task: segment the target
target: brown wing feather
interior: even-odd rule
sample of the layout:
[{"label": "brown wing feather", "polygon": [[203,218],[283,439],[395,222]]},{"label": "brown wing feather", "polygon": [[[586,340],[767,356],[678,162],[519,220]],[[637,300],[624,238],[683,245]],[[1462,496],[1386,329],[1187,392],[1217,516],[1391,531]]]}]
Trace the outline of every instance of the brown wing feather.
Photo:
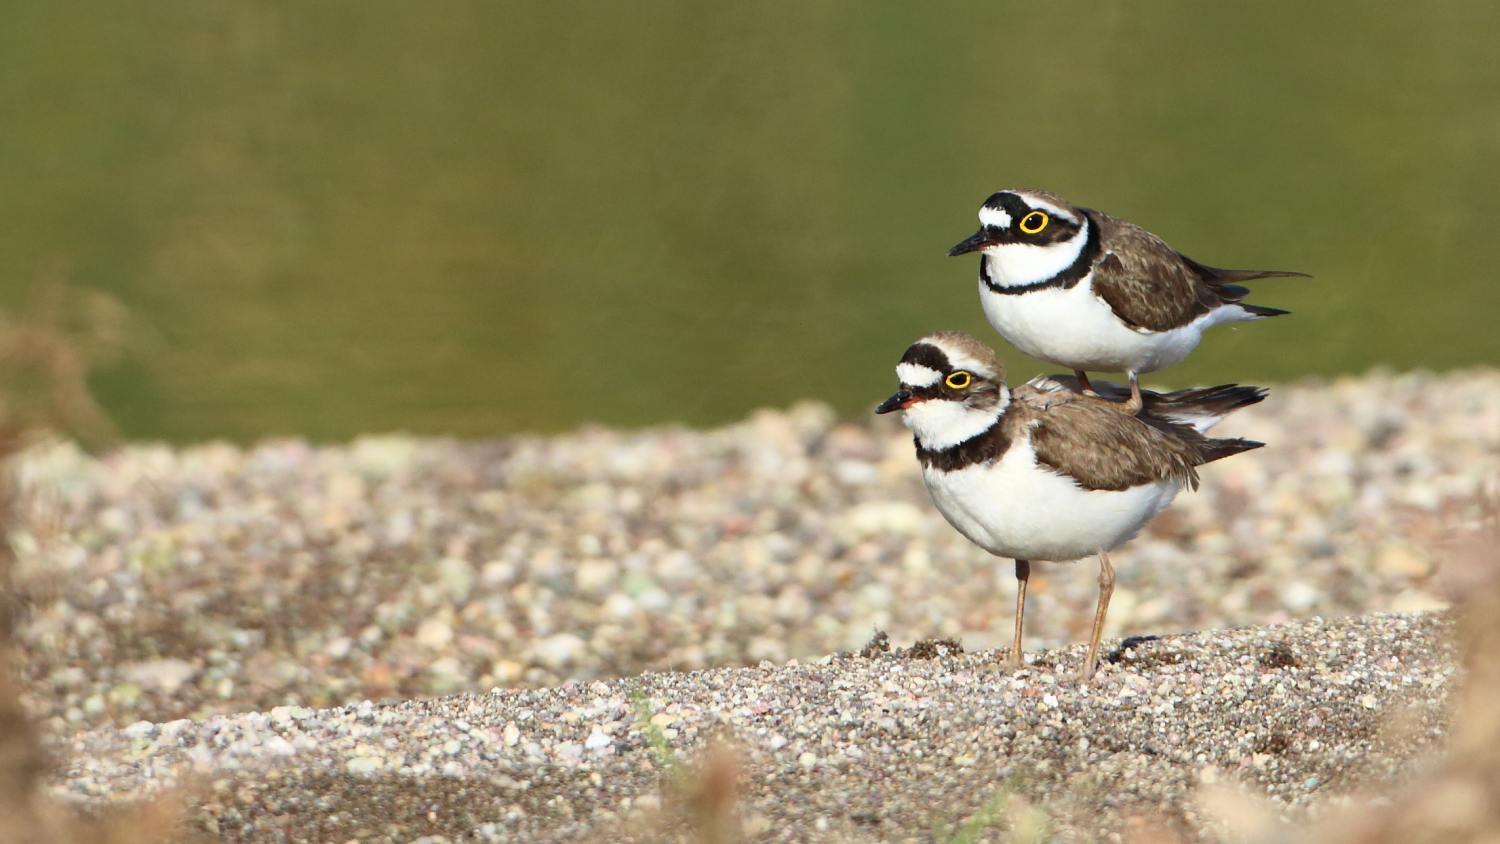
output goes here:
[{"label": "brown wing feather", "polygon": [[[1268,394],[1264,388],[1234,384],[1225,384],[1212,387],[1187,389],[1163,393],[1147,389],[1141,389],[1143,404],[1139,415],[1143,418],[1153,417],[1164,420],[1178,419],[1209,415],[1223,417],[1234,411],[1261,402]],[[1029,388],[1034,392],[1044,383],[1048,398],[1043,408],[1067,400],[1061,396],[1076,394],[1082,396],[1083,388],[1076,376],[1069,374],[1052,374],[1034,379],[1018,391]],[[1123,403],[1131,397],[1130,386],[1093,378],[1089,384],[1098,396],[1115,403]]]},{"label": "brown wing feather", "polygon": [[1106,254],[1094,268],[1092,284],[1094,290],[1123,321],[1135,328],[1162,331],[1188,324],[1217,304],[1198,276],[1176,251],[1159,237],[1135,225],[1098,212],[1091,212],[1090,217],[1099,227]]},{"label": "brown wing feather", "polygon": [[1118,491],[1167,479],[1192,488],[1197,488],[1198,479],[1195,467],[1204,461],[1193,439],[1202,437],[1186,426],[1158,426],[1124,414],[1101,400],[1086,398],[1054,406],[1040,414],[1040,421],[1031,431],[1031,442],[1039,463],[1069,477],[1085,489]]},{"label": "brown wing feather", "polygon": [[[1196,466],[1259,447],[1264,444],[1242,439],[1216,439],[1205,436],[1193,427],[1167,418],[1172,412],[1198,410],[1227,413],[1262,400],[1265,393],[1258,388],[1233,385],[1163,394],[1152,393],[1146,411],[1136,417],[1122,412],[1115,401],[1079,394],[1077,382],[1070,376],[1039,377],[1013,390],[1011,407],[1005,418],[1006,437],[1013,442],[1029,434],[1038,462],[1074,480],[1084,489],[1117,491],[1166,479],[1196,489],[1198,481]],[[1098,382],[1124,395],[1124,388]]]},{"label": "brown wing feather", "polygon": [[[1306,276],[1302,273],[1285,271],[1229,270],[1204,265],[1178,252],[1159,237],[1133,224],[1090,209],[1089,218],[1098,226],[1107,252],[1094,269],[1093,289],[1127,324],[1140,329],[1163,331],[1185,325],[1216,307],[1241,302],[1249,290],[1232,282],[1274,277]],[[1286,311],[1243,304],[1247,310],[1262,316],[1273,316]]]}]

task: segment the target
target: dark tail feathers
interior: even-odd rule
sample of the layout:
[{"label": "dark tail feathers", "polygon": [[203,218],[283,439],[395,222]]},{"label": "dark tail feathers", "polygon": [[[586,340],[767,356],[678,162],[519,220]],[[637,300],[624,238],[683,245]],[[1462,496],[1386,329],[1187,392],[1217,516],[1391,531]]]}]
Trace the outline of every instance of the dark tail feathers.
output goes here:
[{"label": "dark tail feathers", "polygon": [[1212,462],[1232,455],[1262,447],[1265,443],[1241,438],[1212,438],[1197,432],[1193,423],[1195,419],[1216,420],[1245,407],[1260,403],[1268,394],[1266,388],[1228,384],[1214,387],[1180,390],[1158,396],[1155,402],[1143,400],[1148,423],[1157,424],[1155,418],[1180,429],[1187,428],[1194,434],[1204,463]]},{"label": "dark tail feathers", "polygon": [[1211,462],[1243,452],[1263,447],[1266,443],[1240,438],[1222,438],[1220,439],[1207,439],[1201,451],[1205,463]]},{"label": "dark tail feathers", "polygon": [[[1180,439],[1195,444],[1203,464],[1263,446],[1261,442],[1240,438],[1213,438],[1200,431],[1199,424],[1206,428],[1234,411],[1262,402],[1269,392],[1262,387],[1227,384],[1212,387],[1188,389],[1164,393],[1142,390],[1143,407],[1140,417],[1143,421]],[[1108,398],[1118,393],[1120,402],[1128,398],[1128,390],[1109,383]]]},{"label": "dark tail feathers", "polygon": [[1294,271],[1262,270],[1244,270],[1217,268],[1200,263],[1185,255],[1181,255],[1184,261],[1192,267],[1205,280],[1220,284],[1248,281],[1267,278],[1290,277],[1312,278],[1310,274]]},{"label": "dark tail feathers", "polygon": [[1236,304],[1257,318],[1276,316],[1290,313],[1285,310],[1248,304],[1242,301],[1250,291],[1246,287],[1233,283],[1259,279],[1282,277],[1312,277],[1302,272],[1265,270],[1237,270],[1217,268],[1199,263],[1186,256],[1180,256],[1196,272],[1205,285],[1199,289],[1200,302],[1210,307],[1227,304]]},{"label": "dark tail feathers", "polygon": [[[1265,388],[1232,384],[1211,387],[1186,389],[1163,394],[1143,390],[1143,410],[1151,414],[1165,416],[1224,416],[1234,411],[1263,401],[1269,393]],[[1128,389],[1121,388],[1124,397],[1128,399]]]},{"label": "dark tail feathers", "polygon": [[1257,317],[1270,317],[1288,314],[1287,310],[1238,302],[1239,307]]},{"label": "dark tail feathers", "polygon": [[[1142,388],[1142,403],[1143,415],[1160,417],[1181,416],[1224,416],[1234,411],[1263,401],[1269,392],[1264,388],[1231,384],[1204,388],[1193,388],[1163,393]],[[1130,389],[1125,385],[1091,378],[1091,385],[1100,398],[1122,403],[1130,398]],[[1073,392],[1082,392],[1082,387],[1075,375],[1051,374],[1047,379],[1060,383]]]}]

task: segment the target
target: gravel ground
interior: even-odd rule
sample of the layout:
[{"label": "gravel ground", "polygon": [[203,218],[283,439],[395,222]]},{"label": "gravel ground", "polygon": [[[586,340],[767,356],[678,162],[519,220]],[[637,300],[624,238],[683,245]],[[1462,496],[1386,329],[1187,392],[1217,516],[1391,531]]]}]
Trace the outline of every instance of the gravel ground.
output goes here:
[{"label": "gravel ground", "polygon": [[[277,440],[253,448],[130,446],[95,459],[66,445],[34,450],[22,458],[22,514],[13,534],[24,613],[18,632],[24,699],[54,744],[83,729],[293,705],[326,706],[678,670],[802,659],[860,647],[878,627],[900,645],[924,638],[954,637],[972,651],[1008,642],[1014,589],[1011,567],[970,545],[944,523],[927,500],[906,431],[885,417],[839,424],[825,406],[804,405],[705,433],[665,427],[627,434],[600,429],[472,444],[387,436],[327,447]],[[1383,611],[1438,609],[1443,537],[1452,524],[1473,516],[1476,494],[1495,479],[1500,443],[1500,371],[1480,370],[1443,375],[1377,375],[1284,387],[1221,426],[1224,433],[1266,440],[1271,446],[1204,468],[1203,484],[1113,558],[1119,573],[1106,635],[1151,634]],[[1037,567],[1026,617],[1031,648],[1082,641],[1090,624],[1096,588],[1092,564]]]},{"label": "gravel ground", "polygon": [[[758,840],[941,841],[980,813],[975,839],[1076,840],[1121,833],[1141,841],[1213,840],[1225,827],[1198,799],[1202,783],[1234,784],[1270,799],[1286,818],[1305,819],[1311,806],[1371,806],[1369,791],[1410,777],[1444,730],[1454,667],[1450,622],[1442,615],[1413,613],[1166,637],[1119,646],[1090,686],[1073,681],[1083,648],[1040,653],[1025,671],[1004,671],[996,653],[956,654],[931,643],[913,650],[833,656],[814,664],[729,668],[398,703],[319,710],[290,706],[257,713],[89,731],[71,741],[71,765],[53,791],[84,802],[132,798],[191,783],[185,799],[193,823],[230,840],[410,841],[419,836],[526,841],[659,840],[706,824],[686,820],[698,781],[719,780],[721,822]],[[707,773],[694,767],[710,740],[723,748]]]}]

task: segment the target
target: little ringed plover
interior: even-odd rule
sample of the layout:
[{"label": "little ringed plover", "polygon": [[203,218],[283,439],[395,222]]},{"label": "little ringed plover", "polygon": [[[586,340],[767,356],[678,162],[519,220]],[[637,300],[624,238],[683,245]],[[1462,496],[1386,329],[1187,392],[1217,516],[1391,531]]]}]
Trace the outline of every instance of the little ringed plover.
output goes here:
[{"label": "little ringed plover", "polygon": [[1070,561],[1097,554],[1100,594],[1081,678],[1090,678],[1096,669],[1099,642],[1115,578],[1108,552],[1132,538],[1185,487],[1196,488],[1198,466],[1263,445],[1246,439],[1211,439],[1203,433],[1231,412],[1264,399],[1264,389],[1233,385],[1164,393],[1143,391],[1139,415],[1121,413],[1113,397],[1124,397],[1124,387],[1099,384],[1105,398],[1083,394],[1072,378],[1043,376],[1010,390],[994,352],[970,335],[944,331],[920,339],[906,350],[896,368],[900,389],[877,408],[876,413],[900,412],[912,432],[924,482],[940,514],[965,537],[993,554],[1014,559],[1018,588],[1011,664],[1020,666],[1025,596],[1031,561]]},{"label": "little ringed plover", "polygon": [[979,209],[980,230],[949,250],[950,257],[980,251],[979,290],[986,318],[1001,336],[1025,354],[1071,368],[1086,390],[1090,389],[1086,371],[1124,371],[1129,375],[1132,396],[1126,406],[1133,412],[1140,409],[1139,375],[1181,363],[1198,344],[1204,331],[1215,325],[1282,315],[1287,311],[1243,302],[1249,291],[1238,282],[1273,277],[1306,276],[1298,272],[1218,269],[1192,260],[1141,227],[1038,190],[1004,190],[991,195]]}]

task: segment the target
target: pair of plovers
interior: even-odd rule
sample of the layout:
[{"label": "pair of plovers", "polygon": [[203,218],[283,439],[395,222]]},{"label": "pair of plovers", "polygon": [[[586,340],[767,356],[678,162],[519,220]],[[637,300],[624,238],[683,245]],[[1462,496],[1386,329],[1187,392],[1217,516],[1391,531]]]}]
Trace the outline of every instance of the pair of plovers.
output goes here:
[{"label": "pair of plovers", "polygon": [[[979,293],[987,320],[1004,339],[1027,354],[1075,370],[1072,376],[1040,376],[1013,390],[1007,387],[1003,368],[988,345],[960,332],[940,332],[923,337],[907,349],[896,368],[900,388],[876,412],[900,411],[912,431],[923,478],[938,511],[966,538],[995,555],[1014,559],[1018,588],[1010,665],[1020,667],[1026,590],[1032,561],[1071,561],[1096,554],[1099,562],[1099,598],[1081,678],[1092,678],[1115,577],[1108,552],[1129,540],[1169,505],[1183,486],[1197,488],[1197,466],[1264,445],[1250,440],[1211,438],[1205,432],[1227,415],[1266,397],[1261,388],[1233,385],[1159,393],[1140,389],[1139,376],[1184,361],[1209,327],[1287,313],[1243,302],[1249,291],[1238,282],[1302,273],[1219,269],[1198,263],[1138,226],[1035,190],[1004,190],[991,195],[979,210],[980,230],[951,249],[950,256],[980,252]],[[1088,380],[1088,371],[1126,371],[1129,387]]]}]

